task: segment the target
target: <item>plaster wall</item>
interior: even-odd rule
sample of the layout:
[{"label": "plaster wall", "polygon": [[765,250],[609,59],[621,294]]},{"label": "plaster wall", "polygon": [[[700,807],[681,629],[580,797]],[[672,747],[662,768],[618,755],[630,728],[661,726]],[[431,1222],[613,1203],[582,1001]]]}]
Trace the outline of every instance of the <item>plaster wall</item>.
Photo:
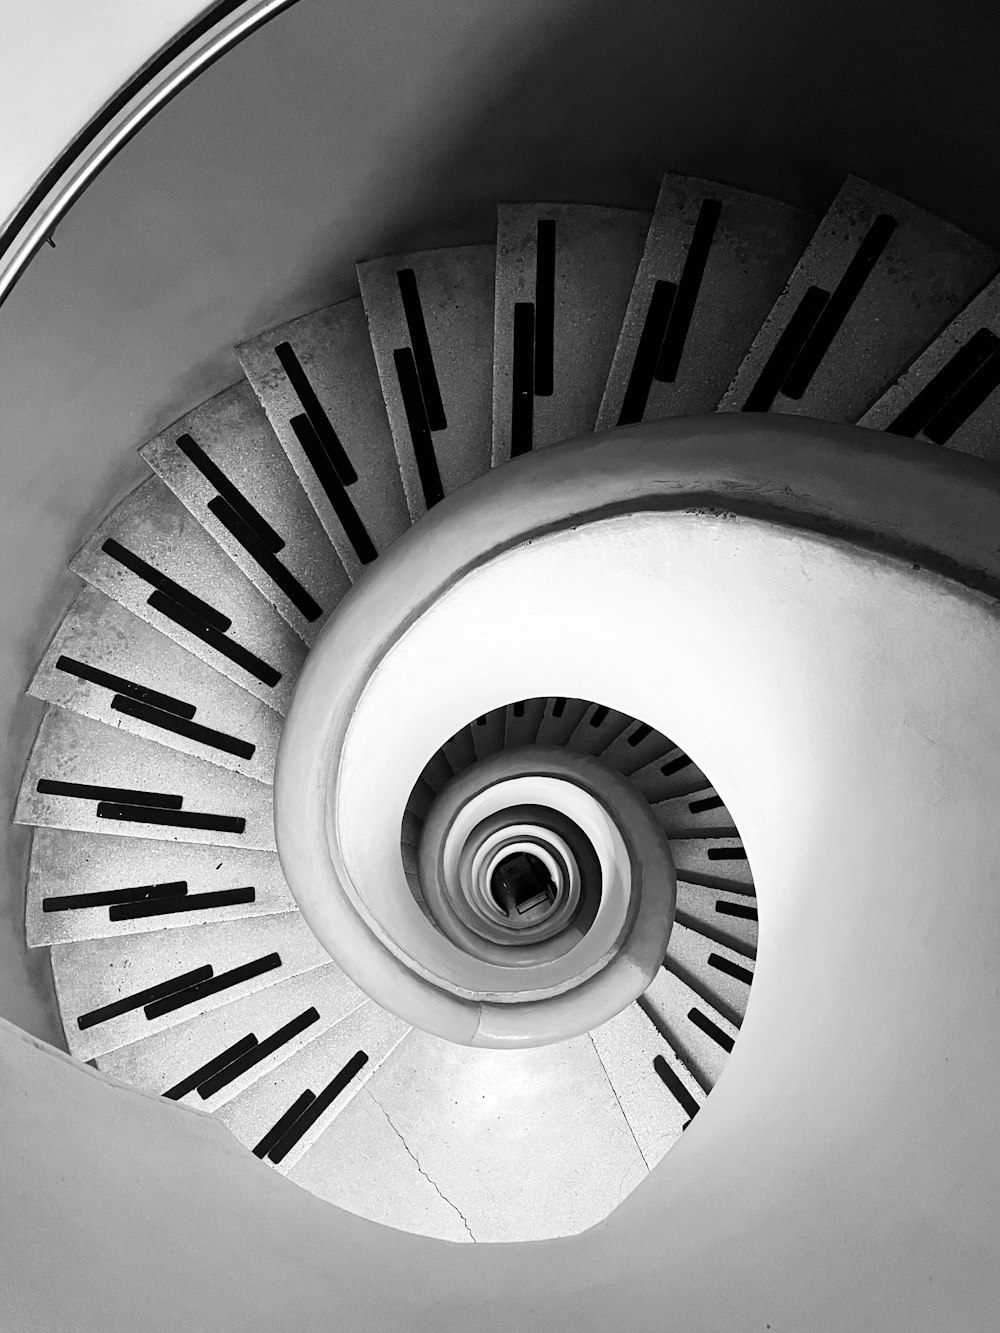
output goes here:
[{"label": "plaster wall", "polygon": [[[710,1100],[669,1155],[605,1223],[578,1238],[520,1246],[454,1246],[388,1231],[320,1204],[242,1152],[207,1118],[125,1090],[4,1026],[0,1030],[0,1111],[8,1147],[0,1209],[0,1269],[5,1275],[4,1319],[21,1333],[160,1328],[407,1330],[601,1330],[626,1324],[637,1333],[699,1333],[987,1330],[995,1328],[1000,1226],[1000,899],[1000,832],[992,813],[1000,775],[1000,707],[993,670],[1000,648],[996,605],[931,574],[822,539],[746,522],[665,517],[657,534],[626,532],[632,571],[661,594],[661,620],[640,625],[634,645],[666,662],[669,685],[697,685],[684,724],[695,755],[720,768],[720,788],[746,833],[759,893],[762,932],[754,988],[741,1037]],[[672,691],[671,719],[684,717],[684,694]]]},{"label": "plaster wall", "polygon": [[8,217],[60,151],[130,76],[181,29],[207,7],[202,0],[157,0],[156,5],[137,5],[127,0],[90,0],[85,6],[66,0],[5,0],[3,11],[3,41],[0,45],[0,121],[5,128],[0,144],[0,218]]}]

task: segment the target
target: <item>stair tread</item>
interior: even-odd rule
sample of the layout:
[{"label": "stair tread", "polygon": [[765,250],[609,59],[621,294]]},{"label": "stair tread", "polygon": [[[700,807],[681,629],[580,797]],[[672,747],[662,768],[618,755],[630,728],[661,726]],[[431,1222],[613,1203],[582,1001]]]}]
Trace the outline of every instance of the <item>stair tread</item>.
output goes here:
[{"label": "stair tread", "polygon": [[[205,923],[293,911],[297,909],[274,852],[39,827],[33,831],[26,892],[27,943],[31,946],[186,928]],[[111,919],[111,904],[44,910],[43,899],[57,897],[69,903],[83,895],[117,893],[141,886],[175,884],[186,883],[188,899],[206,901],[201,895],[227,893],[250,886],[255,890],[252,903],[220,904],[155,915]]]},{"label": "stair tread", "polygon": [[591,705],[588,701],[578,699],[557,697],[550,698],[543,713],[536,740],[536,744],[548,746],[564,746]]},{"label": "stair tread", "polygon": [[362,1051],[368,1058],[315,1122],[275,1166],[285,1175],[323,1134],[411,1030],[407,1024],[368,1001],[312,1041],[298,1049],[291,1057],[224,1105],[216,1113],[240,1142],[252,1150],[307,1089],[318,1096],[357,1053]]},{"label": "stair tread", "polygon": [[[280,714],[95,588],[84,586],[59,626],[28,687],[29,695],[262,782],[271,783],[280,730]],[[187,727],[187,720],[217,736]],[[228,745],[238,741],[241,752],[234,755]],[[172,703],[184,705],[178,713],[169,711]]]},{"label": "stair tread", "polygon": [[[705,1098],[704,1091],[670,1044],[636,1003],[628,1006],[612,1019],[592,1031],[591,1035],[611,1085],[647,1162],[651,1170],[676,1141]],[[656,1070],[661,1061],[668,1066],[668,1083]]]},{"label": "stair tread", "polygon": [[635,722],[628,714],[594,703],[589,706],[565,744],[566,748],[576,753],[600,756]]},{"label": "stair tread", "polygon": [[496,246],[486,244],[435,249],[377,258],[357,265],[359,283],[410,515],[414,521],[435,502],[490,470],[493,348],[493,324]]},{"label": "stair tread", "polygon": [[[720,890],[677,879],[676,920],[752,960],[756,957],[758,931],[756,898],[741,892]],[[742,969],[747,967],[746,961],[734,960]]]},{"label": "stair tread", "polygon": [[753,892],[753,881],[751,869],[740,836],[718,836],[696,835],[692,837],[670,837],[671,849],[678,877],[689,879],[693,882],[735,891]]},{"label": "stair tread", "polygon": [[[721,1073],[731,1048],[738,1036],[739,1028],[701,995],[685,980],[666,967],[661,967],[640,1001],[644,1011],[664,1035],[670,1044],[707,1093],[711,1090]],[[691,1014],[696,1014],[702,1022],[692,1021]],[[705,1028],[714,1029],[714,1036]]]},{"label": "stair tread", "polygon": [[[793,413],[838,422],[855,422],[900,372],[964,305],[997,268],[997,253],[947,222],[856,177],[849,178],[836,197],[719,404],[720,410]],[[774,358],[778,343],[796,312],[798,322]]]},{"label": "stair tread", "polygon": [[469,724],[477,760],[485,759],[503,749],[506,719],[506,711],[504,707],[491,710]]},{"label": "stair tread", "polygon": [[857,424],[947,446],[952,449],[1000,463],[1000,395],[996,391],[1000,368],[997,346],[1000,339],[1000,277],[989,283],[887,389]]},{"label": "stair tread", "polygon": [[[212,1112],[282,1064],[304,1046],[366,1002],[365,996],[331,960],[314,968],[281,981],[97,1058],[98,1068],[133,1086],[162,1094],[174,1092],[172,1099]],[[231,1079],[222,1085],[204,1088],[210,1095],[204,1098],[195,1086],[177,1096],[193,1075],[250,1034],[267,1053],[241,1072],[230,1069]],[[289,1036],[278,1045],[267,1040],[285,1029]]]},{"label": "stair tread", "polygon": [[[271,787],[145,739],[50,705],[44,713],[28,761],[15,809],[14,822],[107,834],[275,850]],[[51,784],[78,784],[90,790],[67,792],[46,789]]]},{"label": "stair tread", "polygon": [[[356,579],[364,565],[392,543],[411,524],[361,299],[352,298],[286,323],[240,345],[235,352],[350,579]],[[290,357],[294,359],[293,376],[303,376],[295,388],[289,376]],[[314,464],[317,458],[333,459],[317,472]],[[302,440],[310,441],[311,456]]]},{"label": "stair tread", "polygon": [[665,966],[680,976],[705,999],[733,1022],[741,1021],[747,1007],[754,963],[745,954],[713,940],[692,926],[675,920],[667,952]]},{"label": "stair tread", "polygon": [[476,762],[476,753],[471,728],[467,726],[462,728],[442,746],[444,753],[454,773],[460,773]]},{"label": "stair tread", "polygon": [[601,754],[601,760],[627,778],[639,769],[659,760],[664,760],[678,749],[676,745],[661,733],[632,717],[621,732]]},{"label": "stair tread", "polygon": [[624,424],[713,411],[810,239],[816,223],[814,216],[776,200],[694,177],[668,174],[662,183],[596,423],[598,430]]},{"label": "stair tread", "polygon": [[326,619],[349,588],[349,580],[309,502],[249,383],[243,380],[181,418],[139,450],[143,458],[264,597],[307,644],[314,642]]},{"label": "stair tread", "polygon": [[[69,569],[275,709],[284,712],[305,657],[305,645],[162,482],[154,476],[133,490],[104,520],[71,561]],[[156,572],[152,577],[164,576],[184,591],[165,598],[165,593],[102,548],[109,539]],[[195,597],[209,609],[187,606],[180,621],[169,610],[180,594]],[[227,651],[250,652],[263,666],[234,661]],[[205,624],[209,615],[213,621],[207,633],[197,632],[190,623]],[[219,617],[231,622],[230,628],[222,632]]]},{"label": "stair tread", "polygon": [[[516,454],[589,433],[593,430],[652,215],[646,212],[585,205],[531,203],[499,206],[498,214],[493,402],[493,467]],[[536,327],[537,336],[523,344],[524,355],[514,356],[516,306],[524,310],[539,306],[526,333]],[[513,396],[525,374],[530,391],[521,397],[530,408],[530,419],[522,429],[513,411]],[[554,223],[554,265],[548,264],[549,242],[538,229]],[[536,361],[534,375],[531,348],[551,349],[546,370]],[[540,273],[535,261],[541,234],[543,263]]]},{"label": "stair tread", "polygon": [[504,739],[504,749],[513,749],[536,742],[539,727],[547,700],[541,697],[509,704],[506,709]]},{"label": "stair tread", "polygon": [[660,756],[630,774],[630,781],[655,811],[663,802],[686,796],[693,800],[703,796],[710,787],[709,779],[684,752],[678,748],[665,756]]},{"label": "stair tread", "polygon": [[650,807],[654,815],[670,839],[709,836],[728,836],[736,832],[732,817],[714,788],[710,786],[694,792],[659,800]]},{"label": "stair tread", "polygon": [[[239,998],[327,962],[328,956],[297,911],[278,915],[223,922],[130,937],[127,941],[112,937],[53,945],[51,959],[58,1003],[70,1052],[83,1061],[136,1041]],[[278,965],[261,967],[243,979],[238,973],[231,983],[208,994],[190,993],[181,1005],[148,1018],[142,1005],[79,1028],[79,1018],[190,974],[199,975],[210,967],[215,977],[227,982],[226,973],[276,958]]]}]

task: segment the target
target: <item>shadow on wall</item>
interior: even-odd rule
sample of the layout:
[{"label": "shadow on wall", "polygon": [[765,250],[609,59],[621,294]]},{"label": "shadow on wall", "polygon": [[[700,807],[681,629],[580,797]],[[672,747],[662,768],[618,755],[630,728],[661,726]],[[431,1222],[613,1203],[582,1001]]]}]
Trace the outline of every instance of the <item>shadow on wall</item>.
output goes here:
[{"label": "shadow on wall", "polygon": [[429,174],[425,142],[409,157],[413,168],[393,177],[409,189],[409,206],[395,227],[379,236],[382,251],[436,236],[435,222],[465,194],[489,207],[495,197],[586,201],[649,208],[665,168],[746,187],[819,211],[851,171],[912,199],[988,240],[1000,241],[1000,212],[992,132],[1000,107],[995,61],[1000,44],[1000,9],[982,0],[867,3],[862,0],[674,0],[670,3],[598,3],[575,6],[571,21],[555,26],[499,85],[494,70],[473,72],[481,95],[464,98],[470,118],[444,135],[452,144]]}]

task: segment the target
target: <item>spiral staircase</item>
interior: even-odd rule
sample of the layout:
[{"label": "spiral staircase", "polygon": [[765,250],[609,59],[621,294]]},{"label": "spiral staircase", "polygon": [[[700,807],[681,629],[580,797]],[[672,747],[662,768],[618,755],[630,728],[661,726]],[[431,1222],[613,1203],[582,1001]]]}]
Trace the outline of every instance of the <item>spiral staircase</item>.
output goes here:
[{"label": "spiral staircase", "polygon": [[[749,1008],[757,949],[758,909],[751,863],[720,777],[621,690],[587,690],[588,672],[558,640],[558,548],[580,558],[636,516],[626,483],[668,470],[675,444],[723,412],[737,434],[765,413],[870,429],[996,460],[1000,374],[998,255],[950,224],[856,177],[846,182],[822,218],[722,184],[667,174],[653,213],[567,204],[500,204],[495,241],[359,262],[359,296],[266,331],[235,349],[245,376],[140,449],[153,474],[112,510],[70,563],[83,585],[37,668],[28,692],[48,704],[27,765],[14,819],[34,828],[27,892],[27,943],[48,948],[69,1052],[128,1084],[215,1115],[251,1153],[322,1198],[387,1224],[459,1241],[535,1239],[576,1233],[604,1218],[686,1132],[720,1077]],[[564,504],[556,477],[574,474],[578,498]]]}]

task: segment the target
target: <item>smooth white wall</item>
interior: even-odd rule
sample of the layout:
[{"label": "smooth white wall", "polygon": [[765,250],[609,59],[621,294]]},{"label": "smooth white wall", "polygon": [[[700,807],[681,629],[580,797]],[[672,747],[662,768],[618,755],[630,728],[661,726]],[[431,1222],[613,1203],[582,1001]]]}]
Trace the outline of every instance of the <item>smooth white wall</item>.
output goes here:
[{"label": "smooth white wall", "polygon": [[[994,686],[1000,636],[997,606],[906,565],[740,520],[667,518],[653,541],[631,542],[633,569],[660,588],[661,624],[640,623],[634,646],[647,650],[659,635],[670,686],[711,677],[693,693],[686,731],[697,759],[705,755],[746,834],[760,897],[761,939],[755,982],[741,1037],[712,1096],[676,1147],[607,1222],[578,1238],[513,1247],[456,1247],[382,1229],[317,1202],[234,1147],[208,1119],[118,1087],[5,1027],[0,1030],[0,1118],[5,1134],[5,1187],[0,1196],[0,1270],[5,1274],[5,1319],[20,1333],[197,1328],[219,1330],[320,1329],[516,1333],[683,1329],[685,1333],[933,1333],[995,1330],[1000,1268],[1000,835],[993,806],[1000,781],[1000,695]],[[661,714],[681,717],[685,696],[677,692]],[[718,688],[718,711],[706,717],[707,685]]]},{"label": "smooth white wall", "polygon": [[62,149],[140,66],[207,7],[202,0],[156,0],[156,4],[137,4],[132,0],[89,0],[85,5],[71,0],[4,0],[0,49],[0,123],[5,127],[0,142],[0,218],[8,217]]}]

